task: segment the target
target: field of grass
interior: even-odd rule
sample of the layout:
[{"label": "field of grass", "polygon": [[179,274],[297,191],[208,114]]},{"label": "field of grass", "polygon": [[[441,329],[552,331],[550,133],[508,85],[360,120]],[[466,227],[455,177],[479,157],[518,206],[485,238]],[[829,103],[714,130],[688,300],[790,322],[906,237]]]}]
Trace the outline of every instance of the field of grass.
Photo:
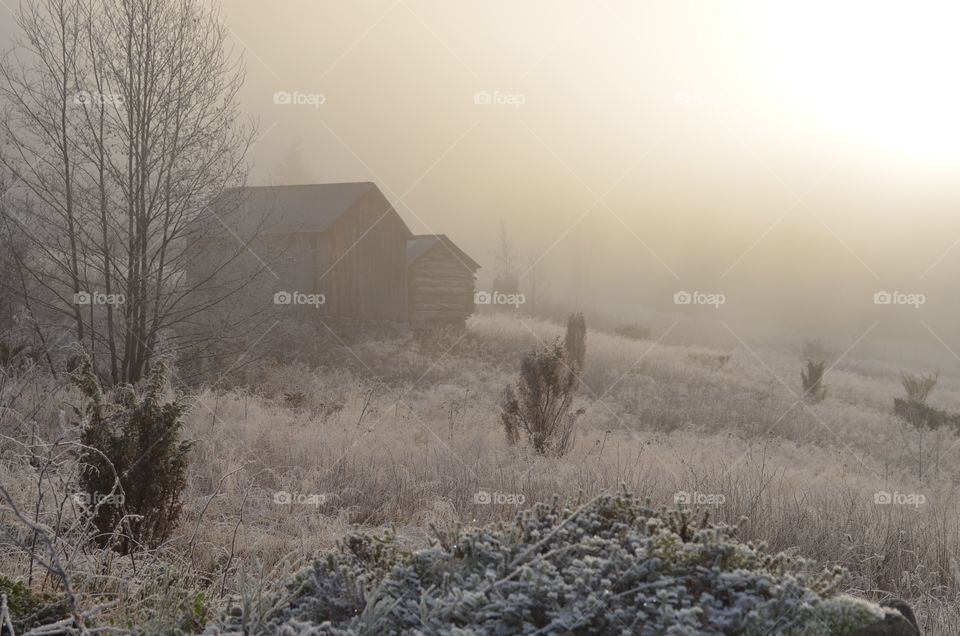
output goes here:
[{"label": "field of grass", "polygon": [[[925,634],[954,634],[960,621],[958,586],[950,563],[960,555],[960,495],[956,490],[958,440],[947,432],[920,437],[892,416],[893,398],[901,394],[898,365],[849,353],[826,375],[827,399],[814,405],[801,401],[799,353],[786,346],[757,348],[732,336],[729,349],[658,344],[659,333],[638,341],[590,331],[584,381],[575,406],[584,408],[573,451],[559,459],[541,457],[507,444],[499,419],[499,401],[505,385],[515,379],[521,352],[562,335],[561,326],[498,314],[472,318],[467,334],[439,335],[419,344],[409,340],[371,341],[336,348],[318,369],[300,365],[264,365],[240,380],[213,381],[196,395],[185,432],[195,442],[180,534],[149,556],[131,559],[81,547],[70,523],[76,513],[63,493],[70,476],[69,406],[79,398],[52,379],[33,379],[28,386],[4,388],[19,416],[3,437],[0,479],[22,510],[46,526],[61,528],[59,549],[80,590],[91,595],[121,593],[122,602],[105,612],[121,624],[202,623],[225,597],[253,597],[351,529],[395,525],[403,541],[423,546],[434,528],[440,530],[512,519],[518,509],[556,496],[567,502],[626,485],[656,505],[674,507],[678,492],[701,498],[713,519],[740,524],[742,536],[852,571],[851,592],[878,600],[898,595],[913,605]],[[42,588],[45,579],[20,550],[1,540],[0,571]],[[943,374],[930,402],[942,408],[960,411],[960,378]],[[925,497],[920,505],[877,505],[875,497],[880,491]],[[6,510],[0,513],[0,532],[25,533]],[[43,454],[57,458],[43,476],[31,458]]]}]

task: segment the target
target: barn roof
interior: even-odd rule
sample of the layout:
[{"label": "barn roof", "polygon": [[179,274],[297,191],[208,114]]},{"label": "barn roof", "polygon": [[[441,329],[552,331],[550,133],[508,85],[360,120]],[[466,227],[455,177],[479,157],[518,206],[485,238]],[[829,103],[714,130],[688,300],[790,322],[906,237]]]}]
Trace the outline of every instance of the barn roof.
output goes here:
[{"label": "barn roof", "polygon": [[480,265],[477,263],[444,234],[432,234],[428,235],[417,235],[407,241],[407,264],[410,265],[421,257],[434,246],[441,245],[451,253],[458,260],[468,268],[474,271],[480,269]]},{"label": "barn roof", "polygon": [[227,189],[211,206],[213,210],[224,212],[224,222],[237,234],[269,234],[325,231],[356,203],[366,193],[378,187],[371,182],[347,182],[342,183],[278,186],[253,186]]}]

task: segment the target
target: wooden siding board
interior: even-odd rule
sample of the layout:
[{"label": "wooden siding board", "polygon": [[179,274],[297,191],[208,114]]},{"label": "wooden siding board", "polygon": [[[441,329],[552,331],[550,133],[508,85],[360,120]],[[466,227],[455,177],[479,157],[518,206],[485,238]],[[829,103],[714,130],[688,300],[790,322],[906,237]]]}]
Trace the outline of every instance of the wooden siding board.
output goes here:
[{"label": "wooden siding board", "polygon": [[331,257],[333,261],[340,260],[333,269],[331,279],[339,315],[368,319],[404,321],[407,317],[407,301],[405,251],[410,231],[379,191],[371,191],[364,196],[334,224],[330,231],[332,248]]},{"label": "wooden siding board", "polygon": [[422,255],[409,266],[409,274],[410,320],[415,328],[428,328],[431,324],[442,323],[463,324],[474,309],[475,272],[468,268],[445,246],[439,243]]},{"label": "wooden siding board", "polygon": [[[372,187],[324,230],[259,236],[250,243],[251,253],[242,254],[235,267],[252,267],[259,256],[274,273],[265,275],[247,295],[255,302],[273,303],[273,293],[281,290],[324,294],[326,301],[319,311],[322,315],[361,319],[407,321],[412,310],[407,262],[407,242],[413,235],[389,202],[376,187]],[[457,271],[449,280],[441,276],[433,278],[433,285],[441,287],[452,285],[469,289],[472,310],[473,274],[466,276]],[[225,253],[229,251],[228,238],[218,237],[198,244],[198,248]],[[431,255],[430,262],[439,267],[449,266],[449,259],[434,259]],[[203,263],[187,275],[203,276]],[[278,317],[287,313],[290,308],[276,308]]]}]

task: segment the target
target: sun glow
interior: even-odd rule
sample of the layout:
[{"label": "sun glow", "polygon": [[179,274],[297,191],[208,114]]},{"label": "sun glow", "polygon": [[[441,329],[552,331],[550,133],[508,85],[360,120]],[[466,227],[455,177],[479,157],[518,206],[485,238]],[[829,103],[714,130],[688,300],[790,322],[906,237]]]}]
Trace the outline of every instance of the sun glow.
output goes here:
[{"label": "sun glow", "polygon": [[797,116],[813,119],[812,124],[831,129],[833,133],[877,149],[884,148],[911,160],[960,163],[960,86],[956,74],[960,53],[960,39],[955,31],[960,23],[960,4],[945,2],[894,3],[848,0],[843,2],[761,3],[754,9],[759,18],[754,24],[752,53],[768,77],[763,80],[774,93],[768,96]]}]

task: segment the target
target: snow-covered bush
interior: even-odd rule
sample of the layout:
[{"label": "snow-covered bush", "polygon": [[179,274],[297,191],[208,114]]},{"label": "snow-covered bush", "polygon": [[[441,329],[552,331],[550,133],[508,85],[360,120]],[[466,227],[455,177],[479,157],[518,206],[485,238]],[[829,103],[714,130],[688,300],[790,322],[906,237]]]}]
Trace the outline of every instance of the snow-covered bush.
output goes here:
[{"label": "snow-covered bush", "polygon": [[437,538],[432,548],[410,553],[399,548],[392,535],[377,537],[354,535],[291,580],[284,592],[259,602],[245,601],[208,629],[207,634],[260,633],[281,635],[430,634],[733,634],[852,635],[866,626],[889,623],[911,628],[897,612],[839,593],[846,573],[841,569],[817,572],[812,562],[785,554],[769,555],[764,546],[738,542],[733,527],[711,524],[706,515],[696,516],[688,510],[656,511],[627,492],[604,495],[574,508],[542,503],[519,515],[512,526],[468,530]]}]

